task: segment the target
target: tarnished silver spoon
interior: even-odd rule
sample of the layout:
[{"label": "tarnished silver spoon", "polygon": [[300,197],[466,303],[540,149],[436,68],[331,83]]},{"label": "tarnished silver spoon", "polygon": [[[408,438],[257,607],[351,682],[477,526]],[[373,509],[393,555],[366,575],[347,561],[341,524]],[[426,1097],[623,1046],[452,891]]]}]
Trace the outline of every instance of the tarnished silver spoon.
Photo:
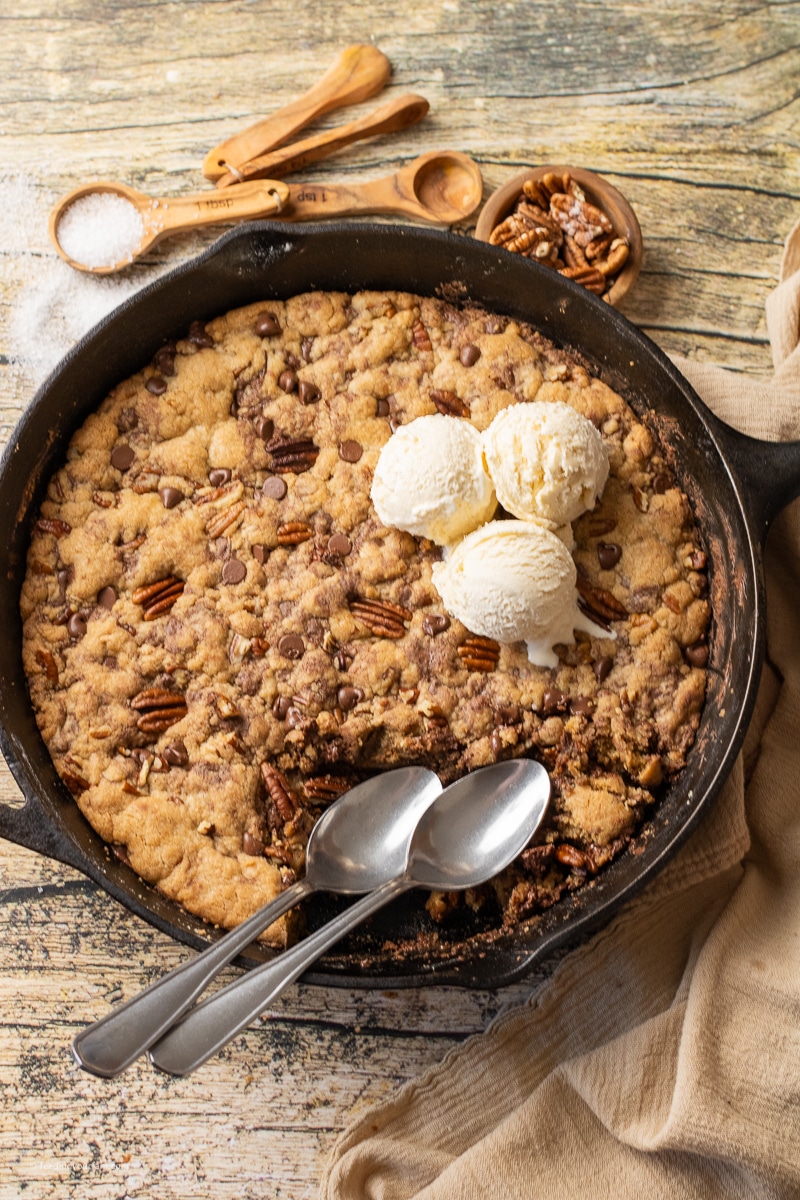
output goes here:
[{"label": "tarnished silver spoon", "polygon": [[542,765],[523,759],[483,768],[449,786],[422,813],[408,845],[407,857],[395,876],[274,961],[253,970],[196,1007],[149,1052],[155,1066],[173,1075],[188,1075],[258,1017],[317,958],[354,927],[403,892],[418,887],[449,891],[474,887],[490,879],[511,862],[529,842],[546,811],[550,792],[550,781]]},{"label": "tarnished silver spoon", "polygon": [[411,836],[422,813],[442,791],[441,781],[432,771],[411,765],[378,775],[349,790],[324,812],[312,830],[306,850],[306,874],[273,901],[200,954],[168,973],[137,995],[79,1033],[73,1043],[73,1053],[79,1065],[91,1073],[109,1078],[119,1074],[159,1039],[191,1005],[220,970],[278,918],[311,892],[322,891],[353,895],[373,891],[404,870]]}]

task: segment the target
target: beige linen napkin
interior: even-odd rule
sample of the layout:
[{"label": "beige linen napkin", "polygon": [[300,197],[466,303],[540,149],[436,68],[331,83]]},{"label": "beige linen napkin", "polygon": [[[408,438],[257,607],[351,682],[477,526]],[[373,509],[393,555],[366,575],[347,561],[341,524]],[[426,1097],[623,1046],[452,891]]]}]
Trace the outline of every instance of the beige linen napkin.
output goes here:
[{"label": "beige linen napkin", "polygon": [[[434,1069],[353,1124],[336,1142],[320,1191],[325,1200],[483,1200],[533,1200],[579,1194],[593,1199],[800,1197],[800,634],[800,501],[777,517],[767,545],[768,658],[746,747],[712,812],[665,871],[590,942],[573,952],[525,1004],[501,1015],[484,1034],[469,1039]],[[710,366],[679,359],[677,364],[708,404],[724,419],[752,436],[778,441],[800,436],[800,223],[788,237],[779,285],[766,304],[775,368],[773,382],[764,385]]]}]

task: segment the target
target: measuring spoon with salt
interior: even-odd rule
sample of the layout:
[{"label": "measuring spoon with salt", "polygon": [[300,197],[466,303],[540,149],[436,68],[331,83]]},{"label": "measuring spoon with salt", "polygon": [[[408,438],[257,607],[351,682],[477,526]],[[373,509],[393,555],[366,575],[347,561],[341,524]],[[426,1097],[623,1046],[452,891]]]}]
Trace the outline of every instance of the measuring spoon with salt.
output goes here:
[{"label": "measuring spoon with salt", "polygon": [[289,198],[289,188],[284,182],[273,180],[258,180],[216,193],[207,192],[167,198],[153,198],[124,184],[108,181],[96,181],[79,186],[61,198],[51,212],[49,223],[50,238],[61,257],[74,268],[100,276],[121,270],[146,253],[166,237],[204,227],[260,218],[279,213]]}]

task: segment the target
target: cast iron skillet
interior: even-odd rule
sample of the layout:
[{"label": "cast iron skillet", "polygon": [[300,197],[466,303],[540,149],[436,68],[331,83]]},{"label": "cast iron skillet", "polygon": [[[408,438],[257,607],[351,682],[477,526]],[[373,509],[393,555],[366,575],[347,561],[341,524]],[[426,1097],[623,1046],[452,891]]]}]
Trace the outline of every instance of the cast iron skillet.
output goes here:
[{"label": "cast iron skillet", "polygon": [[[764,653],[765,625],[762,547],[771,520],[800,490],[800,443],[768,444],[742,436],[715,418],[659,349],[611,307],[548,269],[464,237],[414,228],[344,224],[293,229],[266,222],[232,231],[201,256],[130,298],[79,343],[38,391],[17,427],[0,465],[0,527],[10,532],[1,552],[0,621],[6,633],[0,641],[0,744],[26,800],[23,807],[0,806],[0,835],[75,867],[148,922],[195,947],[217,934],[149,887],[113,856],[85,821],[56,774],[35,723],[21,663],[18,601],[30,528],[41,502],[44,484],[62,456],[69,436],[115,385],[144,366],[164,340],[184,335],[190,323],[255,301],[286,297],[314,288],[341,290],[392,288],[477,302],[493,311],[528,321],[561,346],[578,349],[590,366],[655,427],[674,455],[674,469],[692,504],[709,558],[713,621],[708,698],[688,765],[660,802],[643,838],[590,884],[537,919],[505,933],[472,915],[432,940],[429,927],[420,898],[403,898],[367,931],[354,935],[307,977],[312,982],[350,986],[415,986],[426,982],[481,987],[498,987],[523,975],[547,950],[603,923],[668,860],[710,807],[736,758],[751,714]],[[321,902],[309,911],[312,926],[327,917],[338,902]],[[251,965],[270,953],[256,948],[243,960]]]}]

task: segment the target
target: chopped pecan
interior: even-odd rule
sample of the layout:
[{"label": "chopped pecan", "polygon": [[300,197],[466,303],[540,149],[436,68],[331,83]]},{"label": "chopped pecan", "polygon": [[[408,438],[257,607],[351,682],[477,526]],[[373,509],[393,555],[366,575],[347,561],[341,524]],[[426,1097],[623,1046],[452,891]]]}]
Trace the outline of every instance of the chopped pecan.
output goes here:
[{"label": "chopped pecan", "polygon": [[197,507],[212,504],[216,507],[220,507],[233,503],[243,495],[244,486],[241,480],[233,480],[208,490],[204,489],[192,500]]},{"label": "chopped pecan", "polygon": [[290,821],[295,815],[299,807],[293,792],[283,773],[269,763],[263,762],[261,766],[261,772],[268,794],[278,813],[284,822]]},{"label": "chopped pecan", "polygon": [[557,861],[571,870],[579,873],[584,872],[588,869],[588,865],[586,855],[578,848],[568,843],[561,843],[555,847],[555,857]]},{"label": "chopped pecan", "polygon": [[350,601],[350,611],[370,629],[373,634],[394,639],[403,637],[405,630],[405,622],[411,621],[412,615],[411,611],[401,606],[378,600],[357,598]]},{"label": "chopped pecan", "polygon": [[552,862],[555,855],[555,846],[549,842],[532,846],[522,852],[520,858],[525,869],[537,874],[544,874]]},{"label": "chopped pecan", "polygon": [[433,347],[427,330],[421,319],[416,319],[412,327],[412,341],[415,348],[420,351],[428,353],[432,352]]},{"label": "chopped pecan", "polygon": [[440,414],[455,417],[468,417],[470,411],[466,404],[452,391],[443,389],[431,389],[428,395]]},{"label": "chopped pecan", "polygon": [[215,539],[232,530],[239,524],[243,517],[247,502],[243,499],[239,499],[229,506],[214,514],[206,523],[206,531],[209,538]]},{"label": "chopped pecan", "polygon": [[292,546],[297,545],[309,540],[313,535],[313,531],[311,527],[307,522],[301,521],[288,522],[279,526],[277,530],[277,538],[279,545],[286,546]]},{"label": "chopped pecan", "polygon": [[457,649],[457,653],[466,667],[470,670],[490,672],[495,669],[499,661],[500,649],[499,643],[489,638],[470,635]]},{"label": "chopped pecan", "polygon": [[171,609],[184,590],[185,583],[176,577],[169,576],[159,581],[135,589],[131,598],[134,604],[144,606],[144,621],[151,621]]},{"label": "chopped pecan", "polygon": [[606,517],[599,514],[586,517],[582,523],[582,527],[590,538],[600,537],[610,532],[616,528],[617,524],[616,518],[612,517]]},{"label": "chopped pecan", "polygon": [[241,713],[238,707],[226,696],[217,694],[215,697],[215,707],[219,715],[224,719],[236,718],[241,717]]},{"label": "chopped pecan", "polygon": [[632,485],[632,496],[634,504],[638,511],[643,513],[648,511],[650,503],[648,494],[636,485]]},{"label": "chopped pecan", "polygon": [[72,529],[71,525],[66,522],[59,519],[54,519],[43,517],[37,520],[34,527],[36,532],[43,533],[49,533],[58,539],[70,533]]},{"label": "chopped pecan", "polygon": [[137,720],[137,728],[146,733],[156,734],[164,731],[187,715],[188,709],[183,694],[162,688],[144,689],[131,700],[131,707],[141,714]]},{"label": "chopped pecan", "polygon": [[309,470],[315,463],[319,453],[319,449],[311,439],[299,439],[270,444],[266,447],[272,457],[272,471],[279,474],[292,472],[298,474]]},{"label": "chopped pecan", "polygon": [[77,797],[90,787],[89,782],[76,772],[65,770],[61,772],[61,780],[67,787],[73,796]]},{"label": "chopped pecan", "polygon": [[621,620],[625,618],[628,614],[626,609],[611,591],[590,583],[585,577],[578,575],[576,583],[579,594],[584,606],[590,610],[590,614],[598,616],[605,621]]},{"label": "chopped pecan", "polygon": [[100,491],[95,491],[92,496],[93,502],[99,506],[107,509],[115,505],[115,496],[101,493]]}]

